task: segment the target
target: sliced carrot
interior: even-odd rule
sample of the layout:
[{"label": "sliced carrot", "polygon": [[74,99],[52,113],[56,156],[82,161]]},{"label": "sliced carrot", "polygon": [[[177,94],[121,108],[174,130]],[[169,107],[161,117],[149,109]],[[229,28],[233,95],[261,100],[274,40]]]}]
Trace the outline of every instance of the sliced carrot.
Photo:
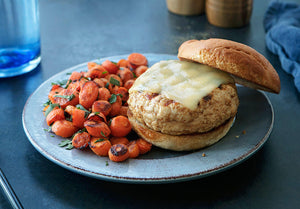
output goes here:
[{"label": "sliced carrot", "polygon": [[73,109],[74,111],[75,107],[71,105],[70,105],[66,106],[66,107],[64,111],[68,113],[70,115],[74,114],[73,113]]},{"label": "sliced carrot", "polygon": [[54,95],[57,95],[63,90],[65,89],[58,85],[53,85],[50,92],[49,91],[48,97],[51,102],[54,103],[54,97],[55,99]]},{"label": "sliced carrot", "polygon": [[88,120],[98,122],[103,122],[107,123],[107,122],[106,118],[104,114],[100,112],[101,113],[94,114],[96,113],[93,113],[89,114],[88,119]]},{"label": "sliced carrot", "polygon": [[[109,103],[112,103],[112,108],[109,114],[109,116],[115,116],[119,114],[121,109],[122,103],[121,97],[119,95],[115,95],[114,93],[114,97],[116,97],[116,101],[112,102]],[[110,101],[112,100],[112,96],[110,100]]]},{"label": "sliced carrot", "polygon": [[137,145],[139,146],[140,154],[144,154],[150,151],[152,147],[152,144],[148,142],[141,138],[140,138],[136,140]]},{"label": "sliced carrot", "polygon": [[64,112],[62,109],[58,108],[59,109],[54,109],[47,115],[46,120],[48,126],[49,126],[56,121],[65,119]]},{"label": "sliced carrot", "polygon": [[109,128],[106,123],[102,122],[90,121],[89,120],[84,122],[84,126],[87,130],[89,134],[95,137],[104,137],[108,138],[111,133],[111,130]]},{"label": "sliced carrot", "polygon": [[69,78],[69,80],[76,81],[78,80],[83,76],[82,73],[75,71],[73,72],[72,72]]},{"label": "sliced carrot", "polygon": [[98,65],[92,68],[87,72],[86,77],[88,77],[92,79],[97,78],[101,78],[105,77],[108,73],[107,69],[106,69],[102,66]]},{"label": "sliced carrot", "polygon": [[140,66],[135,69],[135,73],[137,77],[138,77],[148,70],[148,67],[143,65],[141,66]]},{"label": "sliced carrot", "polygon": [[102,64],[103,67],[111,74],[116,74],[119,69],[118,65],[114,63],[109,60],[105,60]]},{"label": "sliced carrot", "polygon": [[111,96],[111,95],[110,91],[106,88],[99,88],[98,95],[98,100],[103,100],[108,101]]},{"label": "sliced carrot", "polygon": [[105,87],[105,83],[99,78],[94,78],[93,80],[97,85],[99,88]]},{"label": "sliced carrot", "polygon": [[109,154],[108,152],[109,159],[115,162],[120,162],[125,160],[129,158],[129,152],[127,146],[123,144],[115,144],[114,146],[113,144],[109,150]]},{"label": "sliced carrot", "polygon": [[127,117],[123,116],[118,116],[113,118],[112,119],[110,125],[111,133],[113,136],[120,137],[126,136],[131,130],[132,127]]},{"label": "sliced carrot", "polygon": [[96,155],[103,156],[108,156],[108,153],[111,147],[111,144],[109,140],[101,138],[92,138],[90,142],[90,145],[89,145],[91,149]]},{"label": "sliced carrot", "polygon": [[124,67],[128,68],[129,67],[129,63],[128,60],[124,59],[122,59],[118,61],[117,65],[120,69],[120,67]]},{"label": "sliced carrot", "polygon": [[134,158],[138,157],[140,153],[139,148],[139,147],[136,142],[135,140],[133,141],[132,141],[127,145],[128,147],[129,154],[129,158]]},{"label": "sliced carrot", "polygon": [[94,102],[92,106],[92,112],[97,112],[101,113],[100,112],[104,114],[106,116],[110,113],[112,106],[108,101],[102,100],[98,100]]},{"label": "sliced carrot", "polygon": [[143,65],[147,66],[148,64],[147,58],[143,55],[139,53],[133,53],[129,55],[127,59],[129,62],[132,68],[135,69],[139,66]]},{"label": "sliced carrot", "polygon": [[110,92],[112,89],[112,84],[110,84],[110,82],[105,78],[101,78],[101,79],[104,83],[105,84],[104,87],[108,89]]},{"label": "sliced carrot", "polygon": [[112,137],[109,139],[112,145],[117,144],[123,144],[127,145],[129,142],[129,140],[125,137]]},{"label": "sliced carrot", "polygon": [[79,102],[84,108],[89,109],[96,100],[98,97],[98,88],[96,84],[92,81],[88,81],[84,83],[80,91],[79,96]]},{"label": "sliced carrot", "polygon": [[52,126],[52,132],[53,132],[57,135],[63,137],[70,137],[78,130],[72,123],[72,122],[65,120],[57,120],[59,121],[55,121]]},{"label": "sliced carrot", "polygon": [[85,111],[80,109],[74,108],[72,112],[72,119],[73,125],[79,128],[83,128],[84,127],[84,123],[86,120],[85,115]]},{"label": "sliced carrot", "polygon": [[129,116],[127,114],[128,110],[128,106],[121,106],[119,114],[126,117]]},{"label": "sliced carrot", "polygon": [[124,69],[120,69],[118,72],[118,74],[123,82],[124,83],[129,80],[132,79],[134,79],[134,75],[133,75],[132,71],[131,71],[127,68],[122,68]]},{"label": "sliced carrot", "polygon": [[100,64],[98,64],[94,62],[89,62],[88,61],[87,66],[89,70],[99,65]]},{"label": "sliced carrot", "polygon": [[51,103],[58,104],[64,109],[66,106],[71,105],[76,106],[79,102],[79,92],[75,90],[69,89],[64,89],[57,94],[53,95],[53,102]]},{"label": "sliced carrot", "polygon": [[128,90],[124,87],[119,87],[116,92],[115,94],[122,95],[121,97],[122,101],[125,101],[125,103],[128,99],[129,95]]},{"label": "sliced carrot", "polygon": [[90,135],[86,132],[81,132],[83,133],[76,133],[73,138],[72,140],[72,144],[75,148],[79,149],[83,149],[87,147],[88,146],[91,139]]},{"label": "sliced carrot", "polygon": [[131,79],[127,81],[126,82],[124,85],[125,88],[129,90],[132,86],[133,85],[135,80]]}]

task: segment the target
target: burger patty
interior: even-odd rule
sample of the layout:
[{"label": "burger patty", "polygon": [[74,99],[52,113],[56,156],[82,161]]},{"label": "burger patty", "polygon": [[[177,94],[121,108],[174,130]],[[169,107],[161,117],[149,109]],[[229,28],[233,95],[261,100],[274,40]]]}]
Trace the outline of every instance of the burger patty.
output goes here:
[{"label": "burger patty", "polygon": [[207,132],[221,125],[236,114],[239,103],[236,87],[234,84],[221,84],[218,88],[214,89],[211,93],[201,99],[198,106],[195,110],[192,110],[175,101],[171,100],[160,94],[145,92],[132,92],[129,97],[128,102],[128,106],[134,118],[139,122],[145,125],[149,128],[155,131],[158,131],[165,134],[176,135],[199,133]]}]

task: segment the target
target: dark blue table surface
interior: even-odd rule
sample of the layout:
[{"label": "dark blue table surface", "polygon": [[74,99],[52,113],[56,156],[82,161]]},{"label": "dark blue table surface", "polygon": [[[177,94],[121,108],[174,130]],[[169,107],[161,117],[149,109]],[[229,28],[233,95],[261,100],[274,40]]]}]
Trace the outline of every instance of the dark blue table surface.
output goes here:
[{"label": "dark blue table surface", "polygon": [[[41,37],[42,49],[42,62],[37,69],[25,75],[0,80],[0,167],[5,173],[24,207],[29,209],[50,208],[297,208],[300,204],[300,169],[299,156],[300,138],[299,134],[300,126],[300,95],[296,90],[293,84],[293,78],[285,73],[281,68],[278,58],[269,52],[266,48],[262,23],[264,13],[269,1],[254,1],[254,8],[250,24],[245,27],[234,29],[225,29],[214,27],[208,23],[205,15],[189,17],[178,16],[168,12],[164,0],[139,1],[135,0],[104,0],[100,1],[94,0],[85,1],[77,0],[40,0]],[[65,69],[83,62],[107,56],[126,54],[133,52],[176,54],[179,45],[184,41],[190,39],[205,39],[212,37],[229,39],[249,45],[264,55],[272,64],[280,76],[282,88],[280,95],[268,94],[275,111],[275,119],[274,128],[269,139],[262,149],[252,157],[240,165],[219,174],[201,179],[182,183],[151,185],[142,185],[115,183],[92,179],[69,171],[51,162],[34,149],[28,140],[23,130],[21,117],[24,104],[32,92],[44,81],[53,75]],[[4,195],[0,191],[0,208],[11,208]]]}]

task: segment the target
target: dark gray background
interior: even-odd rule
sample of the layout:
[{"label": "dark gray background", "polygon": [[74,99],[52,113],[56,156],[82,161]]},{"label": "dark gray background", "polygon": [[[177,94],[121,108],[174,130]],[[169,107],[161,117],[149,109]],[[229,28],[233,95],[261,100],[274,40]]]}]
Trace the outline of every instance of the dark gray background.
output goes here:
[{"label": "dark gray background", "polygon": [[[254,8],[250,24],[246,27],[235,29],[225,29],[214,27],[208,23],[205,15],[189,17],[179,16],[169,13],[164,0],[112,0],[93,1],[89,0],[40,0],[41,37],[42,49],[42,62],[37,69],[25,75],[6,79],[0,79],[0,108],[1,112],[0,127],[0,165],[25,208],[180,208],[295,208],[300,205],[300,175],[299,151],[300,139],[299,135],[300,125],[300,97],[294,86],[292,77],[288,75],[281,69],[278,57],[270,53],[266,48],[264,39],[265,35],[262,24],[263,16],[269,1],[254,1]],[[247,161],[225,172],[209,177],[193,181],[173,184],[147,185],[134,185],[108,182],[92,179],[69,171],[49,161],[34,149],[27,139],[22,127],[21,115],[25,102],[30,95],[40,84],[51,76],[65,69],[83,62],[107,56],[126,54],[133,52],[177,54],[178,46],[184,41],[190,39],[205,39],[211,37],[226,38],[249,45],[264,55],[273,65],[280,77],[282,87],[280,95],[268,94],[275,111],[275,122],[273,131],[269,139],[262,149]],[[2,192],[0,192],[0,208],[6,208],[10,207]]]}]

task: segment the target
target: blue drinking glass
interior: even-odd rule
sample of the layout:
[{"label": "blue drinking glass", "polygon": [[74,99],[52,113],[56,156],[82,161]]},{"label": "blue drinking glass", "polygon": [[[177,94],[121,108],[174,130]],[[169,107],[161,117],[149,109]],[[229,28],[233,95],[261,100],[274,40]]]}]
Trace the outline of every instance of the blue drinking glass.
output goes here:
[{"label": "blue drinking glass", "polygon": [[19,75],[31,71],[39,64],[41,59],[40,54],[40,40],[39,19],[38,0],[0,0],[0,77],[10,77]]}]

